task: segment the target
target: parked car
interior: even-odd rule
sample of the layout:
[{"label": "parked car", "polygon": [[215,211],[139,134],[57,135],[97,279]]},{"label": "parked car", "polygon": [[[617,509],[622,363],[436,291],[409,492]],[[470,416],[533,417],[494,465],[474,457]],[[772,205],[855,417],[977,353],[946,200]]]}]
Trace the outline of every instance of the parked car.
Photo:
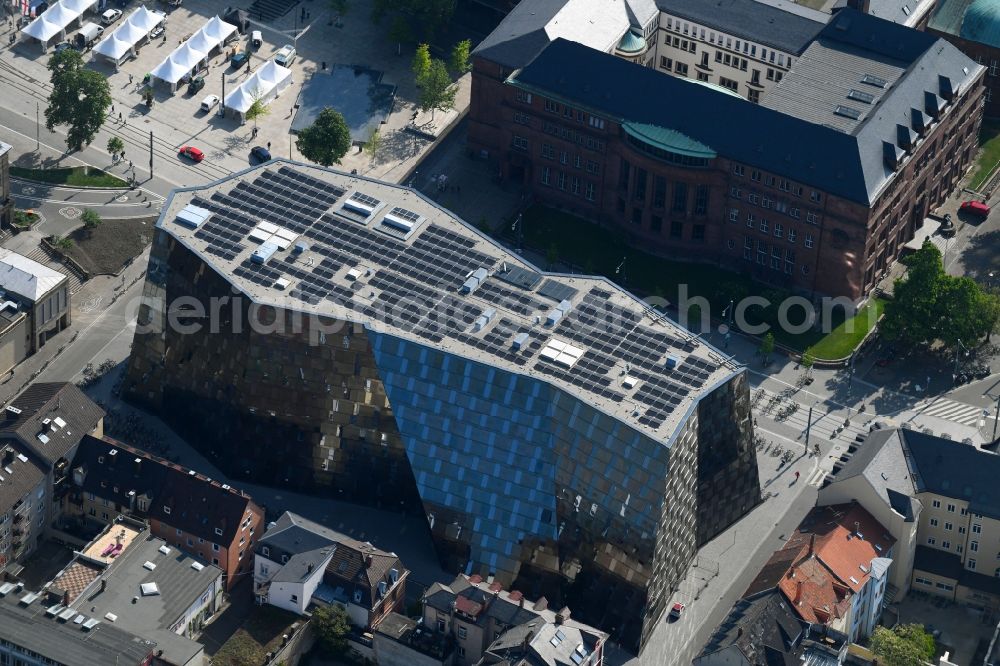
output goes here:
[{"label": "parked car", "polygon": [[204,153],[199,148],[191,146],[183,146],[179,151],[179,157],[185,157],[197,163],[203,161],[204,157]]},{"label": "parked car", "polygon": [[268,149],[262,146],[256,146],[251,149],[250,154],[252,160],[255,160],[260,163],[270,161],[272,157]]},{"label": "parked car", "polygon": [[675,621],[679,620],[682,614],[686,607],[685,605],[679,602],[673,603],[673,605],[669,613],[668,618],[671,621]]},{"label": "parked car", "polygon": [[118,9],[107,9],[101,16],[101,21],[105,26],[110,25],[117,21],[122,15],[122,11]]},{"label": "parked car", "polygon": [[154,39],[164,34],[165,26],[162,22],[152,29],[150,33],[150,39]]},{"label": "parked car", "polygon": [[262,34],[260,30],[255,30],[251,32],[251,37],[250,42],[252,47],[256,49],[262,47]]},{"label": "parked car", "polygon": [[985,218],[990,214],[990,208],[986,203],[979,201],[971,200],[962,203],[960,207],[960,212],[966,213],[980,217]]},{"label": "parked car", "polygon": [[211,94],[202,99],[200,106],[200,109],[205,112],[209,112],[219,103],[220,99],[217,95]]},{"label": "parked car", "polygon": [[64,41],[57,43],[54,47],[54,52],[58,53],[64,50],[74,48],[73,44],[68,41]]},{"label": "parked car", "polygon": [[205,81],[204,77],[193,77],[190,82],[188,88],[189,94],[193,95],[202,89],[205,85]]},{"label": "parked car", "polygon": [[74,42],[79,50],[85,50],[94,44],[103,34],[104,28],[92,22],[86,22],[74,36]]},{"label": "parked car", "polygon": [[245,65],[248,61],[250,56],[249,52],[245,51],[235,53],[230,59],[232,68],[237,69]]},{"label": "parked car", "polygon": [[277,64],[286,67],[290,65],[293,62],[296,55],[296,50],[292,44],[286,44],[276,53],[274,60]]}]

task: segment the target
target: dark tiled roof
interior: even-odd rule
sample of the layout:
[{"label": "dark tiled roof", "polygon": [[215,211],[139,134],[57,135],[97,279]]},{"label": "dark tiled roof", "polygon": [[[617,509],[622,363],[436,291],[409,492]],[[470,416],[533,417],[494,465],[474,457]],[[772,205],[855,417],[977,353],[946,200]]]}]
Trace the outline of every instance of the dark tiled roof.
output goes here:
[{"label": "dark tiled roof", "polygon": [[[63,382],[59,383],[36,383],[31,385],[21,394],[9,402],[7,406],[17,408],[21,413],[15,415],[9,408],[0,413],[0,436],[13,436],[18,438],[49,466],[70,453],[85,434],[91,433],[104,415],[104,411],[93,402],[74,384]],[[55,426],[55,418],[61,418],[67,425],[59,427]],[[42,433],[48,441],[43,443],[38,437]],[[52,420],[48,426],[41,423],[47,418]]]},{"label": "dark tiled roof", "polygon": [[914,480],[917,492],[930,492],[945,496],[968,501],[970,511],[1000,520],[1000,486],[996,483],[1000,475],[1000,456],[979,450],[977,447],[910,430],[900,429],[898,432],[908,452],[915,474]]},{"label": "dark tiled roof", "polygon": [[515,68],[524,66],[540,53],[551,41],[546,31],[546,25],[566,4],[568,0],[530,0],[529,2],[519,3],[501,22],[476,48],[474,54],[507,67]]},{"label": "dark tiled roof", "polygon": [[[737,602],[709,639],[700,657],[693,660],[696,666],[702,661],[716,663],[720,660],[702,658],[724,651],[736,651],[750,664],[786,663],[786,659],[791,660],[796,656],[793,646],[805,629],[788,604],[779,592],[773,591]],[[737,660],[731,663],[741,663]],[[775,657],[780,661],[774,662]]]},{"label": "dark tiled roof", "polygon": [[[147,515],[171,527],[182,530],[210,542],[225,545],[231,543],[239,529],[246,511],[253,505],[250,497],[222,484],[109,438],[98,438],[88,435],[82,439],[73,463],[74,478],[83,472],[82,490],[98,497],[129,506],[129,491],[135,491],[137,498],[144,494],[151,498]],[[169,515],[164,507],[169,507]]]},{"label": "dark tiled roof", "polygon": [[0,475],[3,479],[0,483],[0,516],[12,510],[14,504],[41,483],[45,478],[46,472],[33,457],[28,456],[27,451],[19,446],[16,442],[0,442]]},{"label": "dark tiled roof", "polygon": [[831,128],[803,121],[698,83],[670,76],[562,39],[556,39],[510,83],[585,107],[618,120],[645,123],[672,129],[706,145],[723,156],[779,174],[786,174],[801,182],[852,201],[868,205],[869,197],[856,138]]},{"label": "dark tiled roof", "polygon": [[962,575],[963,569],[960,556],[954,553],[927,546],[917,545],[914,560],[914,570],[921,570],[936,575],[956,580]]},{"label": "dark tiled roof", "polygon": [[902,515],[908,521],[915,520],[917,500],[912,497],[916,491],[907,458],[902,446],[898,429],[885,429],[872,432],[841,470],[835,476],[835,483],[862,475],[885,503]]},{"label": "dark tiled roof", "polygon": [[809,43],[824,27],[824,23],[754,0],[658,0],[657,4],[662,11],[724,32],[728,34],[797,55],[803,51]]}]

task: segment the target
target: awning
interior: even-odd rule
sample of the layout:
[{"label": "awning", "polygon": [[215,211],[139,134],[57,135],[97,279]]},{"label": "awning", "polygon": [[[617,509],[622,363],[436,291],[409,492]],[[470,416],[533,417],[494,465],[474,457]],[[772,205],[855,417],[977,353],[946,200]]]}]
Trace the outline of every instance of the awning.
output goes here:
[{"label": "awning", "polygon": [[924,221],[923,225],[916,231],[914,236],[911,240],[904,244],[904,248],[909,250],[916,251],[920,250],[925,240],[931,239],[941,226],[941,222],[928,217]]},{"label": "awning", "polygon": [[219,17],[215,16],[204,25],[183,44],[176,49],[150,73],[154,77],[172,84],[176,83],[195,68],[201,60],[205,59],[211,51],[222,44],[228,36],[236,31],[236,27],[222,21]]},{"label": "awning", "polygon": [[255,98],[259,98],[264,104],[268,104],[279,94],[292,83],[292,72],[287,68],[280,66],[271,59],[258,69],[244,82],[235,90],[227,96],[224,102],[226,108],[245,113],[253,103]]}]

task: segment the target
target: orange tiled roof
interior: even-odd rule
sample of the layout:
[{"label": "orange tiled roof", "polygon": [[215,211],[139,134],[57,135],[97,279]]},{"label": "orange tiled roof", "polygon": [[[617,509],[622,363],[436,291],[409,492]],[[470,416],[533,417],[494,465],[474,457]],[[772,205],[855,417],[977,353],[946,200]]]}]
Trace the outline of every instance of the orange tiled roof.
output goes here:
[{"label": "orange tiled roof", "polygon": [[814,557],[809,557],[794,566],[779,582],[778,587],[796,612],[806,621],[816,623],[826,623],[845,614],[849,605],[851,593],[847,587],[839,583],[826,567]]},{"label": "orange tiled roof", "polygon": [[861,590],[869,576],[868,570],[873,559],[887,555],[895,540],[879,522],[858,504],[845,504],[817,508],[808,516],[812,524],[800,526],[799,531],[816,535],[814,550],[816,555],[842,583],[856,592]]}]

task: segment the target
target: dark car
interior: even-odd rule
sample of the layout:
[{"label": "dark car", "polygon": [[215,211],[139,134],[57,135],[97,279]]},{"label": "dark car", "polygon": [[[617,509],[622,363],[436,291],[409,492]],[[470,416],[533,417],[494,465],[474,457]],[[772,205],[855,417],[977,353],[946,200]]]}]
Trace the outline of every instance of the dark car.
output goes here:
[{"label": "dark car", "polygon": [[268,149],[262,146],[256,146],[251,149],[250,154],[252,160],[255,160],[260,163],[270,161],[272,157]]},{"label": "dark car", "polygon": [[249,58],[249,53],[245,51],[241,51],[234,54],[231,58],[231,66],[234,68],[238,68],[246,64]]},{"label": "dark car", "polygon": [[192,78],[189,84],[188,92],[193,95],[202,89],[205,85],[205,81],[204,77],[198,77]]},{"label": "dark car", "polygon": [[63,41],[58,43],[54,47],[54,52],[58,53],[64,50],[68,49],[72,49],[75,47],[68,41]]}]

